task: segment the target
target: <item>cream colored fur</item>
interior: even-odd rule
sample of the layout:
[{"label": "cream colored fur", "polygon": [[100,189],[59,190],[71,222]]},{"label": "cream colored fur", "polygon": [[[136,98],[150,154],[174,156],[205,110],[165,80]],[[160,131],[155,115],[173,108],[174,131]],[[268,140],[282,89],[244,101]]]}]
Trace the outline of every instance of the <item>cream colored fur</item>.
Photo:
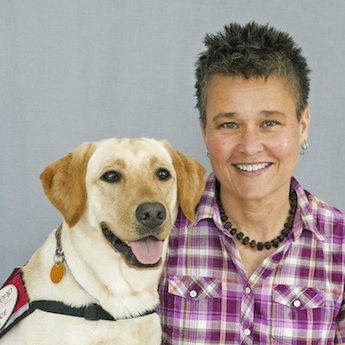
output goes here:
[{"label": "cream colored fur", "polygon": [[[55,229],[23,268],[23,275],[28,294],[32,301],[42,299],[60,301],[73,306],[82,306],[92,303],[97,303],[116,318],[140,313],[154,308],[159,302],[157,286],[167,248],[167,238],[176,218],[179,200],[183,211],[192,221],[196,204],[200,198],[204,185],[204,170],[197,161],[171,148],[167,142],[144,138],[138,139],[118,139],[114,138],[92,143],[85,143],[69,154],[47,167],[41,176],[43,186],[49,199],[60,211],[64,218],[62,229],[62,245],[66,260],[66,272],[61,282],[57,284],[51,283],[50,274],[56,247]],[[88,321],[82,318],[55,314],[37,310],[21,321],[0,340],[1,345],[111,345],[158,345],[161,341],[161,332],[159,316],[154,314],[122,321]],[[160,238],[165,241],[161,264],[155,268],[143,268],[139,269],[127,264],[123,256],[113,249],[102,233],[100,225],[104,221],[120,240],[129,241],[139,239],[134,213],[137,205],[146,201],[158,201],[166,207],[167,215]],[[108,170],[121,171],[122,177],[121,182],[112,184],[103,181],[99,178]],[[170,171],[172,177],[166,181],[160,181],[154,173],[162,167]]]}]

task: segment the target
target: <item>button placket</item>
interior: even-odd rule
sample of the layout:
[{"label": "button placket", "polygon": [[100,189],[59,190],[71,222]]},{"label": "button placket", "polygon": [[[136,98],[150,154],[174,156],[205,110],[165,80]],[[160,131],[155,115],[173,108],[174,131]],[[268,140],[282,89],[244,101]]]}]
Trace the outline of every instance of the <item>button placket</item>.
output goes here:
[{"label": "button placket", "polygon": [[254,298],[251,287],[248,284],[243,290],[241,308],[241,313],[242,341],[247,344],[251,343],[250,337],[252,333],[253,322],[254,316]]}]

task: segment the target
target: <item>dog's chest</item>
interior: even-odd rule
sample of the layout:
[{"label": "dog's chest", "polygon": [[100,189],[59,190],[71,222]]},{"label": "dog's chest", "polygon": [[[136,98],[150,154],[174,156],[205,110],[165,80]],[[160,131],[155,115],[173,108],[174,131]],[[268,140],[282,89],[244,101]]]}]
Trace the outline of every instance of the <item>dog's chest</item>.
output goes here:
[{"label": "dog's chest", "polygon": [[14,290],[17,294],[13,311],[8,311],[13,315],[4,321],[1,330],[1,344],[6,345],[11,344],[32,345],[57,345],[62,343],[66,345],[94,345],[98,344],[107,345],[136,345],[138,344],[159,345],[161,340],[161,332],[159,316],[156,313],[140,317],[125,320],[111,321],[101,320],[95,321],[73,316],[59,314],[33,309],[26,293],[25,287],[22,278],[22,270],[16,269],[8,280],[5,285],[5,291],[10,299],[10,292]]},{"label": "dog's chest", "polygon": [[[37,310],[15,326],[14,332],[8,332],[6,336],[2,339],[4,345],[12,344],[31,345],[73,345],[77,344],[82,345],[140,345],[144,344],[151,345],[159,345],[161,342],[161,329],[158,314],[153,314],[136,319],[119,321],[89,321],[73,317],[61,315],[56,315]],[[27,339],[24,344],[21,339]]]}]

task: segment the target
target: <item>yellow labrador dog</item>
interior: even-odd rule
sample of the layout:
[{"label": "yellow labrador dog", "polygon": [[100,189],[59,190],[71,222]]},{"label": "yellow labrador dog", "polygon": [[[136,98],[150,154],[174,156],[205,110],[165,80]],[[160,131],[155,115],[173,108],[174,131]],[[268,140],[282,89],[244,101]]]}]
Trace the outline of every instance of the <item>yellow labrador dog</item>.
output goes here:
[{"label": "yellow labrador dog", "polygon": [[[26,290],[27,300],[22,301],[23,306],[14,307],[14,312],[3,327],[7,330],[0,340],[1,345],[61,345],[159,345],[161,341],[160,319],[153,309],[159,302],[157,286],[167,248],[167,239],[176,217],[179,205],[189,220],[194,221],[194,209],[203,192],[205,170],[196,160],[172,148],[167,142],[144,138],[133,139],[125,138],[121,139],[113,138],[81,145],[66,156],[48,166],[40,176],[46,196],[62,214],[64,219],[62,225],[53,232],[22,269],[14,272],[13,279],[22,280]],[[10,280],[1,290],[4,297],[10,299],[15,290],[20,296],[21,290]],[[18,317],[20,312],[20,322],[14,322],[14,316]]]}]

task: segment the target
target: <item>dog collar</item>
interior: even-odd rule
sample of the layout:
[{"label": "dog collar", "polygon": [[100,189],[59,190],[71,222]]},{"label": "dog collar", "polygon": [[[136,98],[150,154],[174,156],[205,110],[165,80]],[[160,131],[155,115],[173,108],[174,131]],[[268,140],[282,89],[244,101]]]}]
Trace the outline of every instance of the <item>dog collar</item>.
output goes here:
[{"label": "dog collar", "polygon": [[51,280],[54,284],[58,284],[62,279],[64,275],[65,269],[64,265],[65,261],[65,259],[61,243],[61,239],[62,223],[58,228],[55,233],[56,244],[56,248],[54,258],[54,265],[52,266],[50,274]]}]

